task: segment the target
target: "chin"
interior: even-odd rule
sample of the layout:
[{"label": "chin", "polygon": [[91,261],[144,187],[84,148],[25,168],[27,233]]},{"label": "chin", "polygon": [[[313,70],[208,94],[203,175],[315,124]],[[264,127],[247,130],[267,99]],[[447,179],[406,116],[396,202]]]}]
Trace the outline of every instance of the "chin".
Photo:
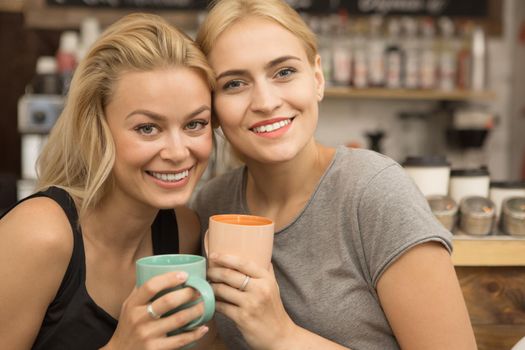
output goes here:
[{"label": "chin", "polygon": [[158,198],[158,200],[154,200],[154,205],[159,209],[172,209],[176,207],[185,205],[189,202],[190,198],[190,194],[183,193],[185,194],[178,194],[174,196],[166,196],[163,198]]}]

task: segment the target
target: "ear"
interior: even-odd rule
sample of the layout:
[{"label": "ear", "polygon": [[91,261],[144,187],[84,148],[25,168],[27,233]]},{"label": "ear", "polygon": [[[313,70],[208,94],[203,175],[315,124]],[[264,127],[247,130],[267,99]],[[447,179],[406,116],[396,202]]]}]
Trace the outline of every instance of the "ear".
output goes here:
[{"label": "ear", "polygon": [[321,58],[319,54],[317,54],[315,58],[313,69],[314,69],[314,73],[315,85],[317,94],[317,98],[318,102],[321,102],[324,96],[325,81],[322,67]]}]

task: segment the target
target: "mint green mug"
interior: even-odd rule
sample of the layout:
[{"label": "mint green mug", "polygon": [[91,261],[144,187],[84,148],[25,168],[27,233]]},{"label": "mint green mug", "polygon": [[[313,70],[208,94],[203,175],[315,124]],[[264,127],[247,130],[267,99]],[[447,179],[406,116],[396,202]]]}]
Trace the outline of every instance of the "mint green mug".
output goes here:
[{"label": "mint green mug", "polygon": [[137,287],[143,284],[152,277],[174,271],[185,271],[188,275],[187,280],[182,284],[174,288],[165,290],[157,294],[153,299],[155,299],[171,291],[187,287],[191,287],[199,292],[201,296],[198,300],[187,303],[163,315],[165,317],[184,309],[194,305],[202,300],[204,303],[204,312],[201,317],[192,321],[186,325],[172,332],[168,333],[168,336],[179,334],[182,332],[191,330],[209,321],[213,316],[215,309],[215,299],[212,288],[206,280],[206,260],[203,256],[180,254],[168,254],[164,255],[154,255],[141,258],[136,261],[136,283]]}]

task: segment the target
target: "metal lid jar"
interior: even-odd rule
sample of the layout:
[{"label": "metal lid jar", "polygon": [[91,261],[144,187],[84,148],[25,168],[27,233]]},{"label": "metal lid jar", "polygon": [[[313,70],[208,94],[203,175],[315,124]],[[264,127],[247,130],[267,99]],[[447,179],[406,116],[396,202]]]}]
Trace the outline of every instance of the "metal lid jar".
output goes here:
[{"label": "metal lid jar", "polygon": [[504,200],[502,207],[502,227],[504,232],[510,235],[521,236],[525,236],[525,197],[511,197]]},{"label": "metal lid jar", "polygon": [[495,210],[494,203],[489,199],[485,197],[475,196],[470,196],[462,199],[460,206],[460,228],[462,232],[471,235],[479,235],[477,236],[489,235],[493,229],[495,218]]},{"label": "metal lid jar", "polygon": [[454,229],[456,221],[458,209],[457,203],[451,198],[447,196],[436,195],[434,196],[428,196],[427,199],[432,212],[434,215],[447,230],[451,231]]}]

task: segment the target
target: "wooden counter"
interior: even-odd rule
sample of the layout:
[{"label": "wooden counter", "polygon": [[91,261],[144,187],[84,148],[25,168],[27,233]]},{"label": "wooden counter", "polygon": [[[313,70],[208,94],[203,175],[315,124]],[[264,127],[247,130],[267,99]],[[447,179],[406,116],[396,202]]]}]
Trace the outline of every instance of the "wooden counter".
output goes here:
[{"label": "wooden counter", "polygon": [[455,266],[520,266],[525,267],[525,238],[521,238],[506,236],[489,236],[480,238],[466,235],[456,235],[454,238],[454,249],[452,257]]},{"label": "wooden counter", "polygon": [[480,238],[459,235],[454,237],[454,251],[452,257],[469,312],[478,344],[479,350],[509,350],[520,339],[525,336],[525,238],[514,238],[506,236],[492,236]]}]

